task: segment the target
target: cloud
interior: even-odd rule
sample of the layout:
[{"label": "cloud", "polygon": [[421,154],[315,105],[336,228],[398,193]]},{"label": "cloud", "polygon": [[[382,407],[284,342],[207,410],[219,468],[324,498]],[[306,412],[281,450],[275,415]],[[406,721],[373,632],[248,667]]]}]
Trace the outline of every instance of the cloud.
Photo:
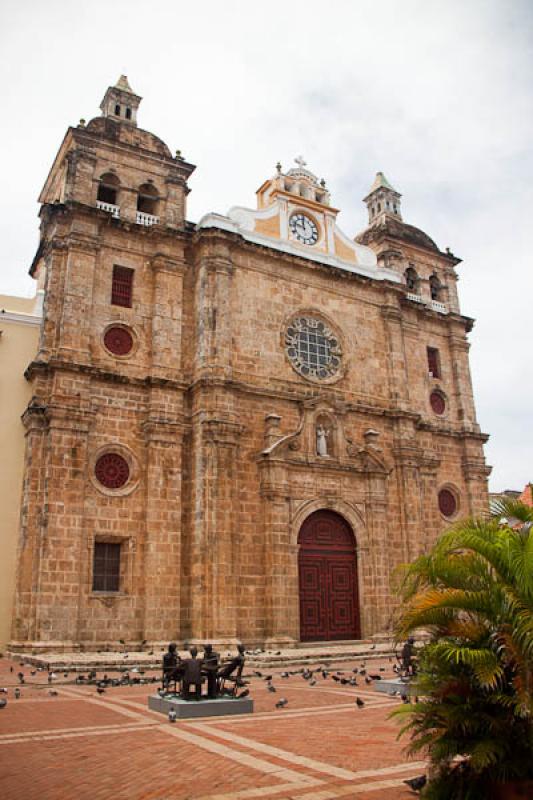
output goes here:
[{"label": "cloud", "polygon": [[519,487],[530,478],[531,417],[527,401],[533,387],[528,374],[532,277],[528,248],[533,212],[533,162],[530,145],[533,104],[531,87],[533,8],[530,2],[436,0],[394,0],[295,4],[206,1],[201,4],[158,0],[149,6],[137,0],[83,4],[51,0],[38,4],[4,4],[0,57],[4,78],[2,151],[5,155],[0,220],[3,291],[27,293],[32,284],[25,275],[38,240],[35,200],[67,126],[95,114],[106,87],[124,72],[141,96],[140,124],[155,132],[199,166],[190,183],[189,216],[193,221],[212,209],[223,213],[232,205],[254,205],[254,192],[280,159],[286,165],[301,151],[314,171],[327,179],[334,204],[341,208],[339,223],[352,236],[366,224],[366,211],[361,201],[379,168],[403,195],[404,218],[465,259],[459,268],[462,309],[479,320],[472,334],[471,360],[480,422],[493,436],[487,451],[494,466],[493,488]]}]

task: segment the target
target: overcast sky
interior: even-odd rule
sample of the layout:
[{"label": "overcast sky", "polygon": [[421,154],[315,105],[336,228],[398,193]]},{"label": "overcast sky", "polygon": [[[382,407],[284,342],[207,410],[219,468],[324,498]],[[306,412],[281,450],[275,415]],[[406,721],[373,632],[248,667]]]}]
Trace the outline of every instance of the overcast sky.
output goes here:
[{"label": "overcast sky", "polygon": [[531,332],[533,266],[528,246],[533,234],[533,24],[533,0],[419,0],[260,2],[140,0],[45,0],[3,0],[0,12],[0,61],[2,73],[2,125],[0,129],[3,187],[0,199],[0,293],[33,294],[27,271],[38,242],[37,197],[68,125],[96,116],[105,90],[123,73],[143,100],[138,121],[198,166],[190,182],[188,218],[196,222],[207,211],[225,212],[233,205],[255,206],[255,191],[280,159],[286,169],[301,152],[314,172],[327,180],[341,228],[351,237],[366,226],[366,209],[361,201],[379,169],[402,194],[403,217],[462,258],[459,286],[462,312],[478,320],[471,336],[471,362],[479,423],[491,436],[485,455],[492,466],[491,489],[519,488],[533,479],[531,401],[533,382]]}]

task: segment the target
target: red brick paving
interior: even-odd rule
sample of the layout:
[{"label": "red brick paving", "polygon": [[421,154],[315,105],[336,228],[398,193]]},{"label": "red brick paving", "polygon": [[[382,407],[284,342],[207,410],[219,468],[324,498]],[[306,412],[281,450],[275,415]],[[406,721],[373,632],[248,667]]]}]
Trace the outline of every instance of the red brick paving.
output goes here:
[{"label": "red brick paving", "polygon": [[[387,718],[395,703],[365,684],[354,688],[319,678],[313,688],[298,675],[280,679],[281,667],[269,672],[278,691],[270,694],[263,679],[252,677],[250,686],[256,713],[252,716],[182,722],[171,725],[163,716],[147,711],[147,697],[158,688],[154,685],[110,688],[99,697],[93,687],[77,685],[60,673],[54,687],[61,695],[50,698],[45,673],[32,676],[16,662],[0,660],[0,686],[8,686],[8,706],[0,712],[0,796],[5,800],[108,800],[187,800],[217,797],[240,800],[256,797],[274,800],[324,800],[353,797],[362,800],[407,800],[414,796],[401,780],[421,773],[421,766],[408,763],[403,751],[404,742],[396,742],[398,725]],[[21,700],[12,698],[20,668],[26,673]],[[287,709],[275,710],[275,704],[282,696],[290,700]],[[357,694],[364,698],[367,706],[359,710],[353,702]],[[349,677],[351,665],[338,667]],[[385,674],[392,674],[387,660]]]}]

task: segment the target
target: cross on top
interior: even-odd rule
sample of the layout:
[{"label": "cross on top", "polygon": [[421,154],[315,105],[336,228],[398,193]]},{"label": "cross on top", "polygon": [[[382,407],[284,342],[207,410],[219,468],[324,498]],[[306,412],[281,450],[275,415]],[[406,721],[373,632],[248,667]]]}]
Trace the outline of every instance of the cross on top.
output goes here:
[{"label": "cross on top", "polygon": [[303,168],[307,163],[304,159],[302,155],[300,155],[294,159],[295,163],[296,163],[301,167]]}]

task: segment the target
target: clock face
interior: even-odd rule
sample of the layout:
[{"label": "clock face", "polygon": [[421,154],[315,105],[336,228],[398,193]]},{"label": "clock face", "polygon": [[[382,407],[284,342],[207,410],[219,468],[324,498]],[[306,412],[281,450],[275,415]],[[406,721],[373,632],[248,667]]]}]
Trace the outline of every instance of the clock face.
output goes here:
[{"label": "clock face", "polygon": [[317,226],[313,220],[307,216],[301,213],[297,213],[292,216],[289,221],[290,230],[296,239],[307,245],[313,245],[317,243],[319,234]]}]

